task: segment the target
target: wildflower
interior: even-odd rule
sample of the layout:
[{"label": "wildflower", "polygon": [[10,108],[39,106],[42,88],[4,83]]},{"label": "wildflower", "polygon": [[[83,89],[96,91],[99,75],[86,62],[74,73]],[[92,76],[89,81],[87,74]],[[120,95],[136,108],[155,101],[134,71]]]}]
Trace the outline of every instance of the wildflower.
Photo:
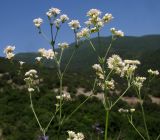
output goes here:
[{"label": "wildflower", "polygon": [[21,61],[19,61],[20,66],[21,66],[26,62]]},{"label": "wildflower", "polygon": [[64,14],[60,16],[60,19],[62,23],[63,23],[69,20],[68,16]]},{"label": "wildflower", "polygon": [[99,72],[102,72],[102,69],[100,65],[98,64],[94,64],[92,67],[93,69]]},{"label": "wildflower", "polygon": [[112,89],[112,91],[115,87],[114,82],[113,78],[112,80],[108,81],[109,80],[105,81],[105,85],[106,89]]},{"label": "wildflower", "polygon": [[51,49],[47,50],[43,48],[41,48],[37,51],[41,54],[40,55],[48,59],[53,59],[57,53],[56,53]]},{"label": "wildflower", "polygon": [[113,19],[113,18],[112,14],[108,13],[107,13],[103,16],[102,20],[103,18],[104,23],[107,23]]},{"label": "wildflower", "polygon": [[87,16],[94,18],[95,18],[101,15],[101,11],[97,9],[91,9],[87,12]]},{"label": "wildflower", "polygon": [[77,38],[81,38],[86,37],[88,38],[90,35],[90,30],[88,28],[84,28],[79,32],[77,34]]},{"label": "wildflower", "polygon": [[134,86],[138,88],[140,90],[143,85],[143,83],[146,79],[146,77],[138,77],[140,76],[136,77],[134,81],[133,82]]},{"label": "wildflower", "polygon": [[30,77],[34,78],[33,77],[37,78],[38,76],[37,75],[37,71],[34,69],[32,69],[28,71],[25,73],[25,76]]},{"label": "wildflower", "polygon": [[35,60],[37,60],[39,63],[41,61],[42,57],[36,57]]},{"label": "wildflower", "polygon": [[124,33],[120,30],[114,29],[116,28],[111,28],[110,30],[113,35],[117,37],[123,37],[124,35]]},{"label": "wildflower", "polygon": [[35,19],[33,21],[36,27],[39,28],[40,28],[41,24],[43,23],[43,19],[39,18]]},{"label": "wildflower", "polygon": [[123,66],[124,68],[124,63],[120,57],[121,56],[115,55],[113,55],[107,59],[108,68],[115,71],[117,74],[120,74],[122,70]]},{"label": "wildflower", "polygon": [[86,21],[85,23],[89,28],[92,24],[91,21]]},{"label": "wildflower", "polygon": [[54,23],[57,29],[58,28],[60,27],[61,20],[60,19],[56,19]]},{"label": "wildflower", "polygon": [[157,70],[155,70],[149,69],[148,72],[150,75],[156,75],[154,76],[159,75],[159,71]]},{"label": "wildflower", "polygon": [[34,92],[35,91],[34,88],[28,88],[28,92]]},{"label": "wildflower", "polygon": [[118,111],[120,113],[128,113],[130,111],[127,109],[120,108]]},{"label": "wildflower", "polygon": [[80,132],[76,134],[75,132],[71,131],[67,131],[69,136],[70,137],[66,139],[69,140],[84,140],[84,136],[82,132],[81,134]]},{"label": "wildflower", "polygon": [[130,64],[137,65],[141,64],[139,60],[124,60],[125,65],[126,64]]},{"label": "wildflower", "polygon": [[135,108],[131,108],[130,111],[131,113],[135,112]]},{"label": "wildflower", "polygon": [[94,28],[91,28],[91,33],[94,33],[99,31],[96,27],[92,27]]},{"label": "wildflower", "polygon": [[15,50],[15,46],[9,46],[11,45],[7,46],[4,50],[5,55],[6,53],[6,57],[7,59],[11,59],[16,55],[12,52]]},{"label": "wildflower", "polygon": [[81,27],[79,21],[77,20],[73,20],[67,24],[71,27],[71,29],[75,30],[80,28]]},{"label": "wildflower", "polygon": [[49,18],[51,18],[53,15],[55,17],[60,14],[61,10],[57,8],[50,8],[48,12],[46,13]]},{"label": "wildflower", "polygon": [[62,96],[56,96],[56,99],[59,100],[61,99],[64,100],[68,101],[71,100],[71,97],[69,93],[66,93],[62,94]]},{"label": "wildflower", "polygon": [[59,48],[64,49],[69,47],[69,44],[65,42],[61,43],[58,43]]}]

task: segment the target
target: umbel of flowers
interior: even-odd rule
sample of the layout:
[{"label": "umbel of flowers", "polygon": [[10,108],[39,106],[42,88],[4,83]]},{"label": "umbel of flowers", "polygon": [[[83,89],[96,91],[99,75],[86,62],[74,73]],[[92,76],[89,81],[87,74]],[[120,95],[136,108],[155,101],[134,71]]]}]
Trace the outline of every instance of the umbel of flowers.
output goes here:
[{"label": "umbel of flowers", "polygon": [[[87,12],[88,19],[85,23],[86,26],[81,29],[80,22],[76,19],[69,21],[69,18],[66,14],[61,14],[61,10],[57,8],[50,8],[46,13],[46,14],[50,28],[50,38],[45,34],[42,28],[43,19],[39,18],[34,19],[33,22],[35,26],[38,30],[39,34],[43,36],[50,45],[51,47],[47,49],[45,48],[41,48],[38,50],[39,56],[35,58],[36,62],[41,63],[42,59],[47,59],[54,60],[57,70],[57,75],[59,79],[59,91],[56,96],[56,104],[55,102],[56,109],[52,117],[48,119],[48,123],[46,126],[42,125],[36,112],[32,101],[32,97],[37,90],[39,91],[38,84],[39,86],[39,78],[37,70],[33,69],[28,70],[24,75],[24,80],[26,83],[30,101],[30,106],[39,127],[41,133],[40,140],[47,140],[50,138],[46,135],[50,126],[52,122],[56,123],[58,123],[57,138],[59,140],[61,136],[60,135],[64,125],[80,107],[88,101],[94,94],[96,88],[100,88],[103,92],[103,103],[105,110],[106,116],[105,123],[104,140],[108,140],[109,115],[113,108],[121,99],[126,93],[126,92],[134,87],[137,97],[142,101],[141,93],[141,90],[147,78],[137,75],[136,71],[139,65],[141,64],[139,60],[123,60],[119,55],[115,54],[108,56],[110,50],[112,46],[113,42],[119,38],[124,36],[124,33],[122,31],[115,28],[111,28],[110,31],[112,36],[111,41],[104,55],[105,56],[100,56],[97,51],[91,39],[92,35],[97,34],[99,41],[99,47],[101,47],[100,42],[100,32],[107,24],[113,20],[112,14],[108,13],[102,15],[101,11],[97,9],[92,9]],[[63,85],[63,79],[69,66],[69,65],[79,46],[79,41],[82,39],[86,39],[89,43],[94,52],[97,56],[98,63],[93,65],[92,67],[95,72],[95,78],[91,92],[91,93],[85,100],[72,110],[71,114],[64,115],[62,106],[68,101],[72,101],[72,96],[68,93],[63,93],[62,89]],[[69,44],[66,42],[56,43],[59,31],[64,23],[69,22],[68,25],[73,31],[75,42],[75,48],[72,53],[67,63],[63,70],[61,67],[61,63],[64,50],[68,48]],[[143,102],[140,103],[142,113],[142,117],[144,125],[145,133],[142,134],[137,128],[134,123],[133,118],[134,108],[119,108],[118,112],[125,115],[129,123],[135,130],[143,140],[150,140],[150,137],[145,117]],[[113,75],[117,75],[121,78],[126,79],[126,88],[120,95],[117,99],[113,100],[110,96],[110,90],[116,90],[116,81],[113,77]],[[73,131],[67,131],[68,135],[67,140],[84,140],[85,138],[84,134],[80,132],[76,133]],[[4,50],[7,59],[11,60],[14,56],[15,46],[7,46]],[[149,82],[160,73],[156,70],[148,69],[149,77],[150,77]],[[55,47],[56,45],[60,48],[60,52],[57,54]],[[25,62],[20,61],[20,67],[22,67]],[[57,122],[55,120],[55,118],[59,118],[58,119]]]}]

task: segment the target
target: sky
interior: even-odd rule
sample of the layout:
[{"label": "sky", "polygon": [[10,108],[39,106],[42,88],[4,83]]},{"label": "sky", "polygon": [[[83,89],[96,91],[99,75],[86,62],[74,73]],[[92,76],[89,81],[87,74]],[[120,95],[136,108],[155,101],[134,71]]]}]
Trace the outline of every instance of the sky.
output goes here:
[{"label": "sky", "polygon": [[[55,7],[61,9],[62,13],[68,15],[70,19],[78,19],[82,27],[86,26],[82,23],[87,20],[86,13],[89,9],[94,8],[101,10],[103,14],[108,13],[112,13],[114,19],[111,23],[104,27],[104,28],[101,32],[101,36],[106,36],[110,35],[109,28],[114,27],[120,29],[128,36],[139,36],[151,34],[160,34],[160,0],[0,0],[0,56],[3,56],[3,49],[8,45],[16,45],[16,53],[21,52],[36,52],[40,48],[50,48],[49,44],[43,37],[38,34],[38,32],[33,23],[33,19],[40,17],[45,21],[42,26],[42,30],[49,36],[49,31],[50,33],[49,27],[48,20],[45,13],[52,7]],[[69,28],[67,24],[62,27],[59,34],[57,42],[65,42],[72,43],[74,40],[73,31]]]}]

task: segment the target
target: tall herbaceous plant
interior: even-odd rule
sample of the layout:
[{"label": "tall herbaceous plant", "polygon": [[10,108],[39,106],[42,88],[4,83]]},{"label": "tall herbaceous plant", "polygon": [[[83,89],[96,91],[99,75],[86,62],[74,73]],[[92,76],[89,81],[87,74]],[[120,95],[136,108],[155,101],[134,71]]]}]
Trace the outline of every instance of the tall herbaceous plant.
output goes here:
[{"label": "tall herbaceous plant", "polygon": [[[136,70],[140,64],[140,60],[124,60],[118,55],[114,54],[108,57],[108,55],[113,43],[119,38],[123,37],[124,33],[120,30],[113,28],[110,29],[111,35],[111,39],[110,43],[106,49],[104,56],[100,55],[91,39],[92,35],[96,34],[99,40],[99,47],[101,47],[100,42],[100,34],[101,30],[113,20],[112,14],[108,13],[102,15],[101,11],[97,9],[92,9],[87,12],[88,19],[85,23],[86,26],[82,29],[78,20],[69,20],[69,17],[65,14],[61,14],[61,10],[57,8],[51,8],[47,13],[46,11],[47,18],[50,28],[50,38],[45,34],[42,27],[43,19],[39,18],[34,19],[33,22],[38,31],[39,34],[43,36],[50,45],[49,49],[41,48],[37,51],[41,56],[34,58],[39,64],[44,59],[53,60],[56,65],[57,70],[57,74],[59,81],[59,91],[56,97],[55,109],[51,118],[48,118],[48,123],[45,127],[40,121],[33,104],[32,97],[37,90],[39,90],[38,85],[39,78],[39,74],[36,69],[31,69],[24,74],[24,80],[27,86],[30,103],[31,110],[33,113],[41,134],[40,140],[47,140],[50,138],[47,134],[48,130],[52,122],[57,123],[58,127],[57,130],[57,134],[56,138],[61,140],[61,131],[64,125],[81,106],[87,102],[96,92],[96,88],[100,88],[103,92],[103,104],[106,116],[105,119],[104,140],[108,140],[109,136],[108,132],[110,116],[110,113],[115,106],[130,89],[134,89],[137,96],[141,102],[139,103],[141,108],[141,115],[144,125],[144,133],[140,132],[135,125],[133,117],[135,117],[134,112],[137,111],[133,108],[120,108],[117,113],[125,114],[126,119],[133,128],[137,133],[139,135],[139,139],[147,140],[151,139],[148,129],[145,117],[145,112],[143,107],[143,103],[141,93],[142,88],[145,81],[150,82],[160,73],[156,70],[148,70],[149,79],[137,75]],[[64,115],[63,112],[63,107],[67,102],[71,102],[73,97],[68,93],[63,93],[63,79],[65,75],[71,61],[75,54],[77,49],[80,47],[79,42],[82,40],[86,40],[89,42],[90,46],[97,57],[98,63],[91,66],[95,72],[95,78],[92,89],[89,96],[73,110],[70,114]],[[74,35],[75,45],[73,51],[70,55],[68,61],[63,69],[61,68],[62,64],[62,59],[65,49],[68,49],[69,45],[67,42],[62,42],[58,43],[56,42],[59,32],[62,28],[63,25],[67,23],[67,22]],[[116,99],[111,98],[110,90],[116,90],[116,83],[114,79],[115,75],[119,76],[121,78],[125,79],[127,85],[124,91],[120,94],[118,98]],[[67,140],[82,140],[86,139],[82,132],[74,132],[74,130],[67,130],[68,136]],[[12,61],[14,54],[15,46],[7,46],[4,51],[6,58]],[[25,62],[19,61],[21,69]],[[59,50],[61,50],[57,52],[56,46],[58,46]],[[157,139],[158,140],[160,136],[158,136]]]}]

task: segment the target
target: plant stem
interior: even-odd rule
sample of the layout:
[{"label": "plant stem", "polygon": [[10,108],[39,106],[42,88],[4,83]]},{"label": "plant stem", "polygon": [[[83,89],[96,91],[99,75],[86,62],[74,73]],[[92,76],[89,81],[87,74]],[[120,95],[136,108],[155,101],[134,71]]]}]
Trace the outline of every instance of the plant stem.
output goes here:
[{"label": "plant stem", "polygon": [[135,130],[140,136],[143,140],[145,140],[145,138],[143,136],[135,126],[130,120],[129,122]]},{"label": "plant stem", "polygon": [[[141,102],[140,103],[142,113],[143,119],[144,124],[147,137],[148,140],[150,140],[150,137],[148,132],[148,128],[146,122],[145,114],[143,106],[143,102]],[[140,100],[141,101],[142,101],[140,90],[138,90],[138,97]]]},{"label": "plant stem", "polygon": [[70,112],[72,113],[67,117],[65,121],[67,121],[78,109],[92,97],[94,93],[95,87],[97,80],[98,79],[95,79],[93,87],[92,92],[82,103],[77,106],[79,107],[77,107],[72,111],[74,112]]},{"label": "plant stem", "polygon": [[160,133],[156,139],[157,140],[159,140],[160,136]]},{"label": "plant stem", "polygon": [[125,94],[131,87],[132,86],[128,86],[126,89],[119,97],[110,107],[111,110],[117,103]]},{"label": "plant stem", "polygon": [[108,131],[109,119],[109,110],[106,110],[106,117],[105,130],[105,135],[104,140],[108,140],[107,134],[108,136]]},{"label": "plant stem", "polygon": [[105,60],[112,46],[112,44],[114,40],[114,36],[112,34],[112,38],[108,48],[105,54],[104,58]]},{"label": "plant stem", "polygon": [[40,130],[43,134],[44,136],[45,134],[45,132],[43,128],[42,129],[42,125],[41,125],[36,113],[34,108],[32,100],[32,96],[31,92],[29,92],[30,100],[30,106],[34,115],[37,122],[39,126]]}]

